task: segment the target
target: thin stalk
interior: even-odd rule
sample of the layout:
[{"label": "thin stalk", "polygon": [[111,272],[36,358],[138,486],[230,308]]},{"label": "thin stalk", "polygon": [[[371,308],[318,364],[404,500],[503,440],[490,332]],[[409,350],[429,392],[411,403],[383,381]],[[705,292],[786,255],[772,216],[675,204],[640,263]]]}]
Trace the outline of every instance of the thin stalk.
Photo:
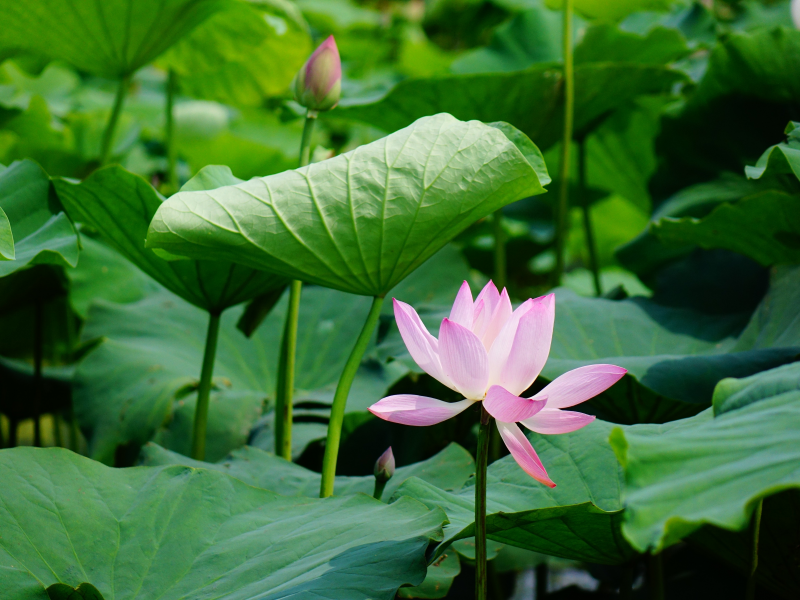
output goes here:
[{"label": "thin stalk", "polygon": [[110,161],[112,149],[113,140],[117,125],[122,109],[130,80],[130,76],[125,76],[120,79],[118,86],[112,111],[104,132],[102,140],[100,166],[106,165]]},{"label": "thin stalk", "polygon": [[35,302],[34,331],[34,347],[33,351],[34,371],[34,389],[32,407],[34,415],[33,419],[34,423],[34,447],[41,447],[41,410],[43,394],[43,380],[42,373],[43,351],[43,306],[41,302]]},{"label": "thin stalk", "polygon": [[586,177],[586,154],[585,141],[581,140],[578,144],[578,184],[581,201],[583,217],[583,223],[587,248],[589,256],[589,265],[592,273],[596,296],[602,296],[602,289],[599,270],[596,246],[591,219],[589,201],[587,192]]},{"label": "thin stalk", "polygon": [[664,600],[665,596],[664,587],[663,562],[661,553],[649,554],[648,574],[650,594],[651,600]]},{"label": "thin stalk", "polygon": [[619,598],[622,600],[629,600],[632,596],[634,576],[634,564],[629,564],[622,567],[623,568],[619,591]]},{"label": "thin stalk", "polygon": [[486,600],[488,595],[487,574],[486,529],[486,481],[492,418],[482,405],[476,457],[475,502],[475,545],[476,549],[475,562],[475,600]]},{"label": "thin stalk", "polygon": [[389,480],[381,480],[376,478],[374,487],[373,496],[376,500],[382,500],[382,496],[386,486]]},{"label": "thin stalk", "polygon": [[563,0],[563,44],[564,64],[563,71],[564,93],[564,116],[561,154],[559,168],[560,187],[556,215],[556,265],[554,275],[554,284],[559,285],[564,269],[567,228],[567,221],[569,205],[570,146],[572,140],[574,116],[574,84],[572,38],[572,28],[573,0]]},{"label": "thin stalk", "polygon": [[751,547],[751,553],[750,570],[748,578],[745,598],[748,600],[754,600],[756,588],[756,572],[758,565],[758,558],[759,540],[761,521],[763,506],[763,499],[759,500],[753,515],[751,527],[752,540]]},{"label": "thin stalk", "polygon": [[506,245],[506,241],[503,226],[502,209],[498,209],[493,216],[493,229],[495,245],[494,246],[494,284],[501,290],[506,286],[507,274]]},{"label": "thin stalk", "polygon": [[166,153],[168,164],[168,181],[171,193],[177,192],[179,188],[179,181],[177,171],[177,149],[175,144],[174,107],[175,96],[177,89],[177,75],[174,70],[170,69],[168,73],[166,96],[165,119],[165,139]]},{"label": "thin stalk", "polygon": [[333,495],[334,481],[341,437],[341,431],[348,394],[362,359],[379,319],[384,297],[375,296],[363,327],[349,356],[339,380],[333,400],[327,434],[327,439],[323,461],[320,494],[321,499]]},{"label": "thin stalk", "polygon": [[[302,281],[295,280],[290,283],[289,303],[281,341],[276,390],[275,425],[275,454],[291,461],[292,457],[292,430],[293,398],[300,299],[302,290]],[[300,148],[299,159],[300,167],[308,166],[310,159],[310,145],[317,113],[309,110],[306,115]]]},{"label": "thin stalk", "polygon": [[536,583],[536,600],[544,600],[547,594],[548,588],[548,584],[549,568],[547,562],[541,562],[535,567]]},{"label": "thin stalk", "polygon": [[281,346],[281,355],[279,359],[279,376],[276,396],[275,437],[275,454],[291,461],[292,457],[292,433],[293,395],[296,358],[297,335],[302,282],[298,280],[293,280],[290,285],[289,302]]},{"label": "thin stalk", "polygon": [[194,420],[191,457],[196,460],[204,460],[205,456],[206,435],[210,394],[220,322],[220,313],[210,313],[206,342],[203,360]]}]

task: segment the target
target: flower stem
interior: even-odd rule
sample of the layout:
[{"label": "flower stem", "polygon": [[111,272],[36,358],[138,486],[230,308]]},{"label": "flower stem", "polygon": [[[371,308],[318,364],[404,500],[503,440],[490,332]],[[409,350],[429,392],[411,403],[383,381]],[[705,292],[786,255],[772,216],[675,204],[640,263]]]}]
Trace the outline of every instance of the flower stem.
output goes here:
[{"label": "flower stem", "polygon": [[117,90],[111,115],[105,129],[102,140],[100,164],[102,166],[106,165],[109,161],[111,156],[113,141],[117,125],[122,109],[127,91],[130,81],[130,76],[126,75],[120,79]]},{"label": "flower stem", "polygon": [[505,233],[503,227],[502,209],[495,211],[493,218],[494,248],[494,282],[498,289],[502,290],[506,286],[507,272],[506,249],[506,245]]},{"label": "flower stem", "polygon": [[205,448],[209,401],[220,322],[220,314],[211,312],[209,316],[209,322],[200,380],[194,421],[191,458],[201,461],[205,459]]},{"label": "flower stem", "polygon": [[573,130],[574,112],[574,84],[572,38],[572,28],[573,0],[563,0],[563,44],[564,64],[563,68],[564,102],[563,132],[559,170],[559,180],[560,184],[558,202],[556,212],[556,265],[554,275],[554,284],[559,285],[564,269],[569,200],[570,148]]},{"label": "flower stem", "polygon": [[476,549],[475,562],[475,600],[487,600],[487,581],[486,523],[486,483],[490,437],[491,431],[490,427],[492,418],[482,405],[476,457],[475,504],[475,545]]},{"label": "flower stem", "polygon": [[325,451],[323,461],[320,494],[321,499],[333,495],[334,480],[341,437],[341,432],[347,399],[351,387],[363,357],[379,319],[384,297],[375,296],[363,327],[349,356],[339,380],[334,397],[329,421]]},{"label": "flower stem", "polygon": [[382,496],[386,486],[388,480],[380,480],[376,478],[374,487],[373,496],[376,500],[382,500]]},{"label": "flower stem", "polygon": [[661,553],[649,554],[648,575],[648,580],[651,600],[665,600],[664,588],[663,562]]},{"label": "flower stem", "polygon": [[596,246],[592,224],[590,210],[586,181],[586,155],[585,140],[581,140],[578,144],[578,185],[582,208],[584,228],[587,248],[589,256],[589,264],[592,274],[596,297],[602,295],[602,289],[599,270]]},{"label": "flower stem", "polygon": [[755,598],[756,584],[756,572],[758,565],[758,556],[759,540],[761,521],[763,506],[763,498],[757,504],[752,519],[751,529],[752,537],[751,553],[750,570],[748,578],[745,599],[752,600]]},{"label": "flower stem", "polygon": [[33,358],[34,362],[34,389],[32,407],[33,411],[34,437],[34,447],[41,447],[41,409],[43,394],[43,380],[42,373],[43,351],[43,306],[41,301],[35,302],[34,331],[34,354]]},{"label": "flower stem", "polygon": [[[289,302],[280,349],[276,395],[275,418],[275,454],[291,461],[292,457],[292,426],[294,382],[296,358],[297,332],[298,327],[300,299],[302,290],[302,282],[298,280],[293,280],[290,285]],[[308,166],[310,159],[310,144],[316,118],[316,112],[307,110],[301,142],[299,158],[299,167]]]},{"label": "flower stem", "polygon": [[171,193],[176,193],[179,188],[179,183],[177,171],[177,151],[175,143],[174,120],[174,103],[177,86],[177,75],[174,70],[170,69],[168,75],[166,94],[165,121],[166,122],[165,133],[165,142],[168,165],[168,182]]}]

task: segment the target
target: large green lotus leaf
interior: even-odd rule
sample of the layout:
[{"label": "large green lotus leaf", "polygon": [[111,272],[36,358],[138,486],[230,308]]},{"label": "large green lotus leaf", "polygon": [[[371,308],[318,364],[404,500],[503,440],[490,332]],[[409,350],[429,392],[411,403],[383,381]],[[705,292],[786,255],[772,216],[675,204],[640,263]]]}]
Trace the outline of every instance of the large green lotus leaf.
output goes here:
[{"label": "large green lotus leaf", "polygon": [[[590,426],[569,434],[548,436],[528,432],[529,438],[557,487],[550,489],[537,482],[524,473],[510,455],[495,462],[488,468],[487,499],[487,536],[492,540],[555,556],[605,564],[619,564],[628,561],[634,553],[619,531],[622,518],[621,492],[623,483],[621,469],[607,440],[613,424],[595,420]],[[440,555],[451,542],[474,536],[474,479],[458,492],[450,493],[413,477],[399,488],[391,500],[410,495],[432,508],[439,506],[447,513],[449,523],[445,527],[445,537],[435,553]]]},{"label": "large green lotus leaf", "polygon": [[182,255],[229,260],[352,293],[383,296],[467,226],[510,202],[545,191],[541,184],[549,182],[541,155],[528,139],[509,140],[503,130],[476,122],[461,122],[445,114],[424,118],[401,131],[342,155],[299,169],[206,192],[183,192],[171,197],[159,208],[148,233],[148,245]]},{"label": "large green lotus leaf", "polygon": [[[653,184],[662,197],[692,184],[710,180],[725,171],[740,172],[745,165],[754,163],[767,147],[779,141],[776,134],[790,121],[800,119],[797,107],[800,100],[800,31],[785,28],[759,29],[751,33],[732,33],[714,47],[709,57],[707,71],[677,116],[665,116],[659,140],[660,167]],[[729,121],[738,123],[735,128],[719,126]],[[692,144],[686,144],[686,139],[693,139]]]},{"label": "large green lotus leaf", "polygon": [[[733,393],[748,393],[748,387],[762,393],[750,394],[749,403],[729,407],[715,416],[710,409],[694,417],[660,426],[644,425],[613,431],[611,442],[625,470],[625,513],[623,532],[632,545],[641,551],[652,549],[656,551],[675,543],[705,524],[736,531],[748,528],[751,514],[758,500],[787,489],[800,487],[800,365],[791,365],[761,373],[744,384],[744,388]],[[732,389],[730,383],[714,397],[717,406],[724,406]],[[785,385],[788,376],[794,377],[793,385]]]},{"label": "large green lotus leaf", "polygon": [[[205,312],[164,291],[126,305],[97,302],[92,306],[82,334],[83,340],[103,339],[103,343],[82,361],[75,376],[74,397],[77,417],[89,440],[91,457],[112,463],[118,445],[129,445],[136,449],[154,437],[165,422],[169,425],[159,438],[175,450],[185,450],[203,353],[208,317]],[[249,430],[260,414],[252,408],[273,394],[280,341],[287,301],[283,299],[249,340],[235,325],[243,308],[232,309],[223,314],[215,366],[209,422],[209,441],[215,440],[214,454],[209,459],[221,459],[231,450],[244,444]],[[369,309],[369,299],[311,286],[303,291],[298,334],[296,397],[330,405],[333,387]],[[360,411],[382,397],[393,381],[379,364],[372,368],[363,367],[356,380],[350,411]]]},{"label": "large green lotus leaf", "polygon": [[100,3],[74,3],[67,0],[43,0],[32,5],[3,0],[0,6],[4,26],[0,32],[0,57],[4,58],[18,54],[31,54],[54,60],[64,60],[81,70],[108,77],[115,77],[132,73],[150,62],[216,11],[231,5],[226,0],[110,0]]},{"label": "large green lotus leaf", "polygon": [[56,198],[51,195],[50,179],[41,167],[32,161],[26,160],[12,164],[0,174],[0,277],[4,277],[21,269],[38,264],[50,264],[73,268],[78,263],[79,247],[78,235],[72,223]]},{"label": "large green lotus leaf", "polygon": [[[148,466],[158,466],[175,464],[219,470],[256,487],[273,491],[284,496],[302,496],[315,497],[319,496],[320,474],[265,451],[248,446],[234,451],[221,462],[213,464],[195,461],[151,443],[142,448],[141,463]],[[383,500],[389,499],[398,487],[410,477],[417,477],[445,490],[459,490],[476,469],[473,458],[466,450],[457,444],[451,443],[445,449],[425,461],[402,467],[398,467],[384,490]],[[373,495],[375,480],[374,475],[362,476],[336,476],[334,496],[361,494]]]},{"label": "large green lotus leaf", "polygon": [[780,175],[791,174],[800,181],[800,123],[790,122],[785,131],[788,137],[787,141],[770,147],[764,152],[755,165],[746,167],[745,171],[748,177],[754,179],[761,179],[765,174],[774,175]]},{"label": "large green lotus leaf", "polygon": [[8,600],[45,600],[45,587],[58,583],[74,587],[86,582],[97,588],[105,600],[158,598],[169,600],[185,598],[230,600],[246,598],[371,598],[391,600],[402,584],[421,584],[426,572],[425,550],[430,540],[441,536],[442,512],[429,510],[411,499],[388,505],[362,495],[332,499],[287,498],[248,485],[219,472],[180,466],[113,469],[61,449],[47,450],[22,448],[0,451],[0,468],[5,486],[0,516],[3,532],[0,551],[4,567],[0,580]]},{"label": "large green lotus leaf", "polygon": [[[383,96],[342,101],[335,115],[363,121],[387,131],[394,131],[429,113],[448,112],[460,119],[477,119],[485,122],[502,121],[510,123],[525,133],[544,151],[560,139],[562,127],[563,109],[561,98],[563,84],[561,67],[553,64],[540,64],[525,70],[507,73],[470,74],[445,76],[428,79],[410,79],[400,82]],[[591,127],[597,120],[627,101],[643,95],[666,93],[677,83],[686,79],[682,74],[663,66],[606,62],[575,65],[576,104],[575,109],[575,128],[578,132]]]},{"label": "large green lotus leaf", "polygon": [[652,224],[650,230],[663,244],[680,246],[695,245],[707,249],[721,248],[747,256],[766,266],[800,262],[800,196],[777,191],[767,191],[745,198],[734,204],[722,204],[706,216],[700,219],[690,217],[678,219],[664,218]]},{"label": "large green lotus leaf", "polygon": [[28,109],[32,100],[36,96],[43,98],[53,114],[60,117],[66,116],[72,107],[72,95],[81,82],[77,73],[63,64],[53,63],[44,68],[39,75],[33,76],[25,72],[13,61],[8,60],[0,66],[0,106],[24,110]]},{"label": "large green lotus leaf", "polygon": [[692,244],[678,245],[672,244],[666,245],[659,240],[651,229],[657,222],[668,219],[702,218],[724,202],[737,201],[747,196],[758,193],[764,189],[760,182],[747,180],[744,176],[731,173],[724,173],[717,179],[687,187],[672,196],[656,208],[646,229],[639,235],[616,250],[616,259],[627,268],[644,277],[649,276],[668,263],[687,256],[696,247]]},{"label": "large green lotus leaf", "polygon": [[167,261],[145,248],[144,241],[150,221],[164,200],[153,187],[142,178],[114,165],[96,171],[81,183],[74,183],[61,178],[52,180],[59,197],[72,217],[99,231],[108,243],[139,268],[169,290],[195,305],[209,311],[218,312],[274,288],[284,285],[285,279],[226,262],[214,261]]},{"label": "large green lotus leaf", "polygon": [[311,41],[304,22],[296,7],[285,0],[256,0],[230,3],[230,7],[213,15],[166,52],[158,63],[175,71],[182,91],[190,96],[239,105],[260,106],[266,98],[282,94],[311,51]]}]

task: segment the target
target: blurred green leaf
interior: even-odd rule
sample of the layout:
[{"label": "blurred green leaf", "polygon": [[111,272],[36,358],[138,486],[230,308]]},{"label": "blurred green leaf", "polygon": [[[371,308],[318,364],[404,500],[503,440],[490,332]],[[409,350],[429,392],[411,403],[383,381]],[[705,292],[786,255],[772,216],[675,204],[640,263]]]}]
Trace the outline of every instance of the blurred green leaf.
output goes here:
[{"label": "blurred green leaf", "polygon": [[[320,484],[320,474],[257,448],[247,447],[236,450],[222,461],[214,464],[195,461],[151,443],[142,448],[141,463],[148,466],[158,466],[178,464],[199,468],[207,468],[226,473],[252,486],[272,491],[285,496],[299,496],[318,497]],[[445,449],[425,461],[397,468],[384,491],[383,500],[387,501],[398,487],[410,477],[417,477],[444,490],[458,490],[474,472],[474,459],[465,449],[452,442]],[[373,475],[361,476],[336,476],[334,496],[365,494],[371,496],[374,490],[375,479]]]},{"label": "blurred green leaf", "polygon": [[144,246],[147,227],[164,199],[143,179],[117,166],[110,166],[96,171],[81,183],[77,184],[63,179],[54,179],[53,183],[60,199],[74,219],[98,230],[108,243],[139,268],[169,290],[205,310],[220,311],[256,296],[263,292],[283,285],[283,278],[225,262],[199,261],[165,261]]},{"label": "blurred green leaf", "polygon": [[45,450],[18,448],[0,452],[0,468],[5,485],[0,521],[4,523],[0,552],[5,567],[4,584],[14,600],[46,600],[45,586],[60,583],[71,586],[89,582],[110,600],[121,595],[160,596],[166,600],[210,594],[221,600],[269,595],[275,598],[298,598],[325,595],[391,600],[402,584],[421,584],[426,572],[425,551],[430,540],[440,537],[443,515],[409,499],[388,505],[362,495],[332,499],[287,498],[250,486],[219,472],[175,466],[115,470],[62,449]]},{"label": "blurred green leaf", "polygon": [[237,105],[261,106],[266,98],[283,94],[294,76],[311,52],[311,42],[305,23],[296,7],[286,0],[252,0],[232,3],[226,9],[214,14],[169,49],[158,62],[163,66],[176,72],[181,90],[188,95]]},{"label": "blurred green leaf", "polygon": [[[406,79],[380,97],[357,98],[342,100],[335,116],[363,121],[389,132],[398,130],[425,115],[447,112],[462,120],[474,119],[486,122],[504,121],[520,129],[543,151],[561,139],[563,108],[561,100],[562,76],[560,67],[552,64],[540,64],[522,71],[502,73],[451,75],[425,79]],[[620,63],[588,63],[575,66],[576,105],[575,110],[575,130],[580,132],[588,129],[620,105],[642,95],[667,93],[678,83],[685,80],[685,75],[662,66]]]},{"label": "blurred green leaf", "polygon": [[117,77],[129,74],[146,65],[215,12],[232,4],[224,0],[108,0],[102,3],[81,3],[77,5],[67,0],[42,0],[34,4],[21,4],[12,0],[3,0],[0,9],[5,25],[0,32],[0,57],[5,58],[19,54],[29,54],[68,62],[80,70],[107,77]]},{"label": "blurred green leaf", "polygon": [[[637,11],[661,11],[668,10],[675,0],[574,0],[574,9],[580,14],[588,18],[602,20],[617,20]],[[548,6],[555,9],[561,9],[563,0],[545,0]]]},{"label": "blurred green leaf", "polygon": [[14,163],[0,174],[0,209],[3,213],[0,222],[0,241],[4,260],[0,260],[0,277],[5,277],[21,269],[38,264],[51,264],[66,267],[73,267],[78,263],[79,245],[77,232],[56,198],[51,195],[50,179],[41,167],[31,160]]},{"label": "blurred green leaf", "polygon": [[461,568],[458,552],[451,551],[443,555],[428,566],[425,580],[419,586],[411,587],[402,587],[398,592],[397,598],[403,599],[408,598],[435,599],[447,597],[455,577],[459,575]]},{"label": "blurred green leaf", "polygon": [[[512,457],[507,456],[491,464],[488,471],[486,524],[488,537],[495,541],[555,556],[604,564],[620,564],[629,560],[635,553],[619,532],[623,506],[621,500],[622,473],[607,439],[613,424],[595,420],[591,425],[573,433],[551,436],[528,433],[528,436],[557,487],[550,489],[535,481],[522,471]],[[447,514],[449,524],[445,525],[445,537],[435,554],[440,556],[451,542],[474,535],[474,478],[460,492],[450,493],[413,477],[398,489],[392,501],[409,495],[432,508],[439,507]]]},{"label": "blurred green leaf", "polygon": [[[187,192],[176,194],[159,209],[148,234],[148,245],[178,254],[229,259],[291,277],[358,294],[383,296],[472,222],[517,199],[545,192],[540,182],[548,178],[540,154],[535,165],[500,130],[478,123],[463,123],[445,114],[422,119],[407,129],[343,155],[293,171],[207,192]],[[459,191],[459,203],[450,202],[453,192]],[[528,140],[524,152],[537,151]],[[468,189],[462,188],[465,177],[471,183]]]}]

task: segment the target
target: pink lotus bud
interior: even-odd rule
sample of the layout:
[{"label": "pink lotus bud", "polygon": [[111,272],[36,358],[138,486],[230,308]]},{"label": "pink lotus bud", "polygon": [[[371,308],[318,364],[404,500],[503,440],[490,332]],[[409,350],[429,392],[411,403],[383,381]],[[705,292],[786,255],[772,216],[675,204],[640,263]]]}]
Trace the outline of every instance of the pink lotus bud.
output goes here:
[{"label": "pink lotus bud", "polygon": [[374,475],[377,481],[382,482],[387,482],[393,475],[395,471],[395,460],[391,447],[389,447],[378,459],[375,464],[374,471]]},{"label": "pink lotus bud", "polygon": [[333,36],[331,35],[317,48],[297,74],[292,84],[296,101],[311,111],[324,111],[332,109],[338,104],[341,93],[341,63],[338,50]]}]

